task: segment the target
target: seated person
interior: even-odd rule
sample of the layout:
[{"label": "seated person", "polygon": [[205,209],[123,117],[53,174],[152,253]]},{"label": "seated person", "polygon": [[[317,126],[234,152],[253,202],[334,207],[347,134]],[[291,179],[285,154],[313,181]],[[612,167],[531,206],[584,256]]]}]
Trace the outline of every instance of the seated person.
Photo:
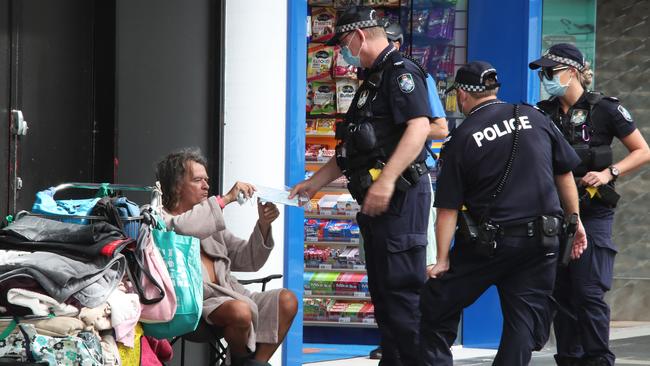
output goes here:
[{"label": "seated person", "polygon": [[248,240],[238,238],[226,229],[222,211],[223,207],[234,201],[240,192],[250,199],[255,190],[253,185],[239,182],[223,197],[208,196],[209,185],[206,170],[206,160],[197,149],[184,149],[170,154],[158,163],[156,175],[163,192],[163,217],[167,226],[181,234],[194,236],[200,239],[203,270],[203,319],[209,324],[220,329],[229,346],[233,365],[268,365],[268,361],[285,337],[296,313],[298,304],[295,295],[289,290],[279,289],[262,292],[249,292],[231,275],[231,271],[257,271],[264,265],[274,246],[271,224],[280,214],[274,203],[258,204],[259,218]]}]

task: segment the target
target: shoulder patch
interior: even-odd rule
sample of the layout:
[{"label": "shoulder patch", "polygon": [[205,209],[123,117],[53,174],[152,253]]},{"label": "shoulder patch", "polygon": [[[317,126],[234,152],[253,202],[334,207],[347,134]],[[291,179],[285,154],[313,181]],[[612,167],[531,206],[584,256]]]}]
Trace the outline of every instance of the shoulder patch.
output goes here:
[{"label": "shoulder patch", "polygon": [[619,104],[617,108],[617,109],[626,120],[631,123],[633,120],[631,115],[628,110],[621,105]]},{"label": "shoulder patch", "polygon": [[404,73],[399,76],[398,76],[397,80],[400,90],[404,93],[411,93],[415,88],[415,83],[413,77],[411,73]]}]

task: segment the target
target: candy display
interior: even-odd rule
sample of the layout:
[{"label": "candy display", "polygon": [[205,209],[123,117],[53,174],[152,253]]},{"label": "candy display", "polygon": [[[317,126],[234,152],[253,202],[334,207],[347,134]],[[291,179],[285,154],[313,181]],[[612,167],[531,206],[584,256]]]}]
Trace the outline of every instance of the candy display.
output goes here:
[{"label": "candy display", "polygon": [[363,273],[337,272],[305,272],[312,274],[303,276],[305,281],[304,288],[311,295],[327,294],[328,295],[342,296],[365,297],[369,296],[367,285],[367,276]]},{"label": "candy display", "polygon": [[314,98],[314,104],[310,114],[323,114],[332,115],[336,113],[335,101],[336,91],[336,85],[331,82],[313,82]]},{"label": "candy display", "polygon": [[454,35],[455,15],[455,8],[434,8],[430,13],[427,26],[427,34],[429,37],[437,39],[452,40]]},{"label": "candy display", "polygon": [[342,215],[355,216],[360,211],[360,207],[356,200],[349,194],[344,194],[337,197],[336,208],[338,214]]},{"label": "candy display", "polygon": [[334,0],[334,7],[339,8],[341,9],[346,8],[349,6],[357,5],[361,5],[363,1],[359,0]]},{"label": "candy display", "polygon": [[355,80],[344,79],[336,81],[337,95],[337,113],[346,113],[351,103],[358,88],[358,82]]},{"label": "candy display", "polygon": [[[331,69],[333,64],[334,48],[321,44],[313,43],[309,45],[307,60],[307,81],[327,80],[331,79]],[[316,90],[315,85],[313,90]]]},{"label": "candy display", "polygon": [[359,269],[364,267],[365,265],[363,261],[360,257],[360,252],[359,247],[334,248],[326,247],[318,247],[314,245],[307,245],[304,250],[304,259],[306,268],[317,269],[323,268],[328,269],[342,270],[347,269]]},{"label": "candy display", "polygon": [[311,6],[332,6],[333,4],[333,0],[309,0],[308,3]]},{"label": "candy display", "polygon": [[312,42],[318,42],[322,43],[327,41],[333,37],[336,20],[336,10],[332,8],[318,7],[313,7],[311,13],[311,18],[312,24],[311,28],[312,34]]},{"label": "candy display", "polygon": [[324,119],[319,119],[316,121],[315,132],[316,133],[320,135],[330,135],[334,137],[336,120],[332,118],[333,119],[327,118],[322,118]]}]

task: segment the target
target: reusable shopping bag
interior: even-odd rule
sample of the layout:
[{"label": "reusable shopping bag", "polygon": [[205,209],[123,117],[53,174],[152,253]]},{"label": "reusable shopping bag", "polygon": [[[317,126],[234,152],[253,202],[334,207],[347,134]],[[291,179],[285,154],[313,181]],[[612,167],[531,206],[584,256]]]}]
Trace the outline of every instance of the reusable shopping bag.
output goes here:
[{"label": "reusable shopping bag", "polygon": [[[100,200],[100,197],[85,199],[57,200],[54,199],[55,190],[51,188],[46,190],[38,192],[36,195],[36,199],[32,207],[31,212],[41,214],[63,216],[89,216],[96,203]],[[76,218],[71,218],[69,219],[62,219],[62,221],[81,224],[86,224],[89,220]]]},{"label": "reusable shopping bag", "polygon": [[165,261],[174,286],[177,303],[176,313],[171,321],[162,323],[143,324],[144,334],[157,338],[169,338],[193,332],[196,328],[201,317],[203,297],[203,285],[200,255],[200,241],[195,237],[180,235],[173,231],[168,231],[161,225],[152,229],[152,236]]},{"label": "reusable shopping bag", "polygon": [[174,317],[177,307],[177,301],[173,283],[164,259],[155,244],[151,232],[151,226],[148,224],[141,224],[137,245],[133,254],[135,261],[142,261],[142,268],[145,270],[137,271],[141,267],[137,265],[134,276],[137,277],[132,280],[137,291],[140,296],[142,302],[140,321],[144,323],[155,323],[171,321]]}]

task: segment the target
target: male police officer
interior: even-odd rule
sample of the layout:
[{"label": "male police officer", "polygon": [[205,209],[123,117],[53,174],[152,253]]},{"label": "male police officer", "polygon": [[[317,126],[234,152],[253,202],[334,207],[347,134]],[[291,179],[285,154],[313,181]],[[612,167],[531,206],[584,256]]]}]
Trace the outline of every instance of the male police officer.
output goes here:
[{"label": "male police officer", "polygon": [[[530,69],[541,68],[540,79],[551,99],[539,102],[538,106],[548,114],[583,161],[573,172],[579,181],[581,197],[580,208],[585,228],[591,245],[580,259],[569,264],[567,268],[559,269],[554,297],[570,312],[573,317],[564,312],[558,312],[553,323],[557,340],[556,363],[561,366],[587,365],[600,366],[614,365],[615,356],[609,348],[609,307],[604,300],[605,293],[611,286],[616,248],[611,238],[615,204],[618,196],[614,191],[614,183],[617,177],[635,170],[650,160],[650,149],[627,111],[616,98],[606,97],[599,93],[587,91],[586,85],[590,75],[582,54],[574,45],[562,43],[551,47],[545,55],[529,64]],[[619,139],[630,153],[614,164],[611,146],[614,136]]]},{"label": "male police officer", "polygon": [[[439,140],[444,139],[448,133],[446,114],[442,105],[435,82],[428,72],[426,78],[429,100],[433,117],[430,121],[430,130],[427,141],[424,143],[430,147],[432,139]],[[426,254],[427,264],[431,264],[435,263],[436,250],[434,229],[435,213],[435,209],[432,204],[429,215],[429,219],[427,236],[428,242]],[[397,23],[392,23],[386,22],[384,26],[387,38],[399,52],[404,41],[404,36],[401,26]],[[382,359],[382,348],[378,347],[370,352],[369,357],[372,359]],[[431,156],[427,158],[427,164],[431,166],[435,163],[436,156]],[[388,347],[396,348],[394,344],[387,344]],[[395,353],[395,351],[389,350],[388,353]],[[432,189],[432,198],[434,197],[434,193]],[[409,58],[410,60],[415,62],[414,59]],[[404,57],[408,57],[403,54]]]},{"label": "male police officer", "polygon": [[342,46],[341,52],[348,63],[366,68],[366,79],[357,92],[344,121],[336,126],[338,143],[336,155],[309,179],[292,188],[291,197],[300,192],[311,197],[323,186],[343,174],[349,179],[348,188],[358,202],[362,204],[362,210],[357,219],[363,236],[369,287],[383,344],[397,344],[398,352],[384,352],[381,365],[418,365],[419,291],[426,277],[425,249],[430,199],[430,189],[426,175],[424,143],[430,129],[431,110],[429,105],[424,71],[401,55],[388,41],[374,9],[358,6],[347,9],[338,19],[333,40]]},{"label": "male police officer", "polygon": [[[438,258],[436,265],[429,269],[430,278],[421,293],[421,346],[424,365],[453,365],[450,347],[454,342],[462,308],[471,304],[491,285],[497,285],[503,311],[504,323],[500,346],[493,365],[528,365],[532,350],[541,349],[548,337],[552,313],[549,299],[553,289],[559,242],[558,235],[563,214],[560,201],[566,214],[578,213],[578,195],[571,171],[579,162],[578,157],[549,119],[536,109],[527,105],[513,106],[497,99],[498,84],[496,71],[489,63],[477,61],[460,68],[451,89],[456,89],[459,108],[468,117],[448,138],[442,149],[435,202],[438,212],[436,227]],[[579,256],[586,245],[584,230],[580,225],[573,247],[573,256]],[[450,253],[450,242],[456,230],[457,221],[461,221],[454,247]]]}]

